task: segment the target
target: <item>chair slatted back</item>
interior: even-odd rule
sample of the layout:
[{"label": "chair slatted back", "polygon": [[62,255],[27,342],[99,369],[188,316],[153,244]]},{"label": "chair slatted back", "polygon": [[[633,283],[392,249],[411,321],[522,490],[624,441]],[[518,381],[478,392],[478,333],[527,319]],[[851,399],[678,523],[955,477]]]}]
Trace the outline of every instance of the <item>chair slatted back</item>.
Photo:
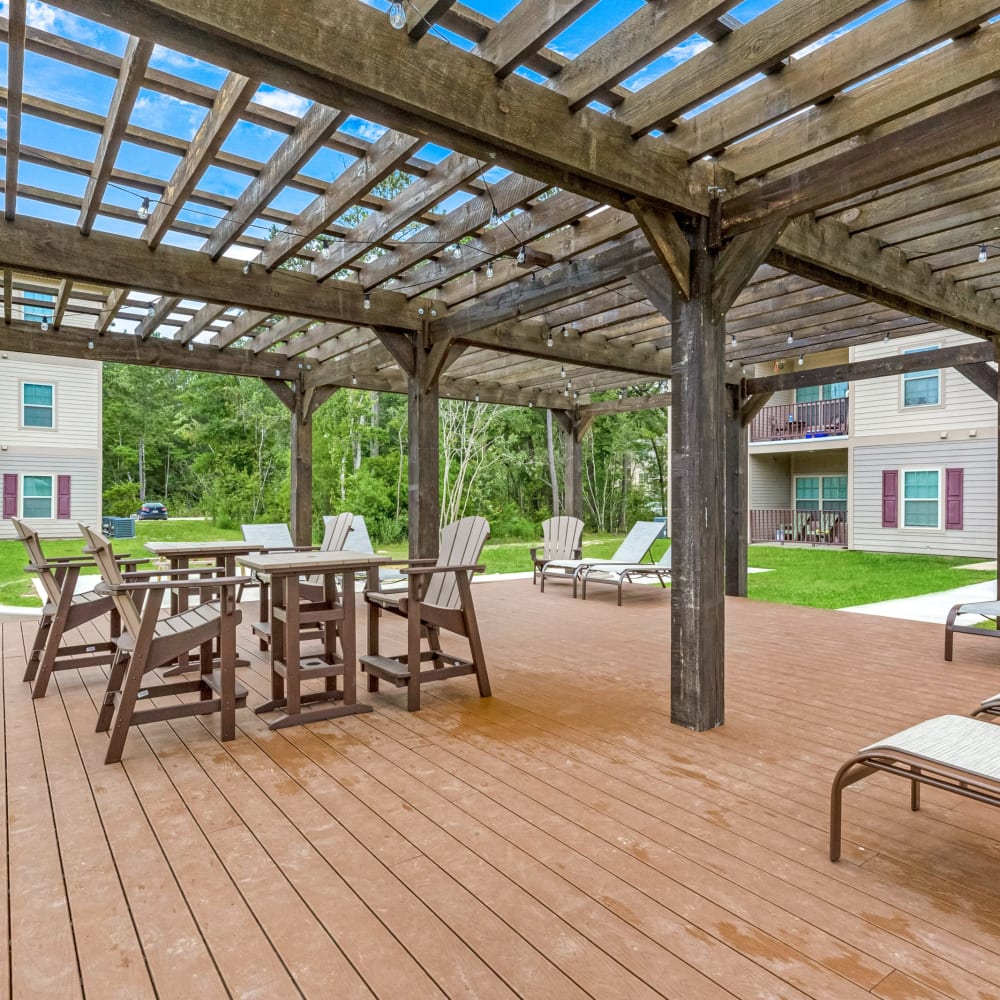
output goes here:
[{"label": "chair slatted back", "polygon": [[[81,522],[79,528],[87,543],[86,551],[94,558],[103,580],[107,585],[120,585],[123,581],[118,564],[115,560],[111,545],[107,538]],[[124,630],[134,637],[138,635],[140,627],[140,612],[131,594],[126,591],[113,591],[112,598],[115,606],[121,618]]]},{"label": "chair slatted back", "polygon": [[[484,545],[490,534],[489,522],[483,517],[466,517],[445,526],[441,533],[439,554],[436,565],[441,566],[474,564],[478,562]],[[461,605],[461,599],[455,575],[442,573],[433,575],[423,597],[423,603],[449,609],[458,609]]]},{"label": "chair slatted back", "polygon": [[542,522],[543,538],[543,559],[548,560],[563,560],[573,558],[575,553],[580,547],[584,522],[579,518],[567,516],[561,516],[548,519]]},{"label": "chair slatted back", "polygon": [[[327,515],[323,517],[325,531],[320,550],[326,552],[343,551],[354,520],[354,515],[348,512],[337,515]],[[306,578],[307,583],[316,586],[323,586],[323,574],[315,574]]]},{"label": "chair slatted back", "polygon": [[635,563],[641,563],[664,527],[661,523],[653,522],[638,521],[633,526],[612,557],[607,561],[612,562]]},{"label": "chair slatted back", "polygon": [[293,549],[294,544],[289,527],[286,523],[276,523],[274,524],[246,524],[241,526],[244,540],[250,543],[260,545],[262,549]]},{"label": "chair slatted back", "polygon": [[53,603],[58,603],[60,596],[60,587],[52,570],[47,567],[47,562],[41,547],[39,537],[36,532],[20,519],[10,518],[15,530],[25,547],[29,558],[29,562],[39,567],[37,574],[46,594],[47,599]]},{"label": "chair slatted back", "polygon": [[365,554],[374,554],[374,549],[369,536],[365,519],[363,515],[354,515],[350,534],[343,547],[345,551],[357,552]]}]

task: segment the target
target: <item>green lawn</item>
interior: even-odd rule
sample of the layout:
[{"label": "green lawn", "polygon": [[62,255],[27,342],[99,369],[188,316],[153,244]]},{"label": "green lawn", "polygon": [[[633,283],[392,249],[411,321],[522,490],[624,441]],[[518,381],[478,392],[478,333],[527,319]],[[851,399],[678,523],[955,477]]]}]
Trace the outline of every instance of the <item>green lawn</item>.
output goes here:
[{"label": "green lawn", "polygon": [[[994,573],[952,569],[975,559],[866,553],[831,549],[788,548],[777,546],[751,546],[749,554],[750,566],[772,571],[749,575],[749,596],[753,599],[826,608],[835,608],[941,591],[993,579]],[[140,554],[146,541],[183,541],[240,539],[240,530],[219,528],[211,521],[137,521],[137,538],[115,541],[116,552]],[[26,560],[21,542],[0,541],[0,605],[39,606],[28,576],[23,570]],[[495,540],[486,545],[482,559],[489,574],[530,572],[530,543]],[[584,541],[584,555],[609,558],[620,544],[620,536],[588,536]],[[45,550],[54,556],[80,554],[82,540],[44,542]],[[406,542],[381,548],[395,558],[406,558]],[[668,543],[659,540],[653,547],[653,557],[658,559]]]}]

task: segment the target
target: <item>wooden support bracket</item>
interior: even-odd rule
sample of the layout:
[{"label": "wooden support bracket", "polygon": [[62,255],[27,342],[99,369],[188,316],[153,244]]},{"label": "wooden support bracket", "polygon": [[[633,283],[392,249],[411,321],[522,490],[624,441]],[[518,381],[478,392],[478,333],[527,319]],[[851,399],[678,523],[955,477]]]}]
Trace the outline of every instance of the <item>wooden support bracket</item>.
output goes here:
[{"label": "wooden support bracket", "polygon": [[674,285],[684,299],[690,298],[690,247],[673,214],[641,199],[633,199],[627,204],[659,261],[672,277]]},{"label": "wooden support bracket", "polygon": [[760,265],[765,261],[787,224],[787,219],[768,220],[756,229],[743,233],[731,240],[719,256],[715,272],[712,296],[714,309],[721,315],[727,312]]}]

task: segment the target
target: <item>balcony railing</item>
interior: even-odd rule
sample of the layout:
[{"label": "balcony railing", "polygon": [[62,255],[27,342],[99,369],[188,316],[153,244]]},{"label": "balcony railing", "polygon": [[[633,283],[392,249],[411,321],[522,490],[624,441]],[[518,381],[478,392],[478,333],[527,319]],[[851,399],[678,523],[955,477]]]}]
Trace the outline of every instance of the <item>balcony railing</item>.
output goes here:
[{"label": "balcony railing", "polygon": [[811,402],[782,404],[764,407],[751,423],[750,442],[801,439],[813,439],[846,435],[848,431],[848,420],[849,400],[844,398]]},{"label": "balcony railing", "polygon": [[750,543],[775,542],[791,542],[840,547],[847,546],[847,512],[812,510],[775,509],[755,509],[750,512]]}]

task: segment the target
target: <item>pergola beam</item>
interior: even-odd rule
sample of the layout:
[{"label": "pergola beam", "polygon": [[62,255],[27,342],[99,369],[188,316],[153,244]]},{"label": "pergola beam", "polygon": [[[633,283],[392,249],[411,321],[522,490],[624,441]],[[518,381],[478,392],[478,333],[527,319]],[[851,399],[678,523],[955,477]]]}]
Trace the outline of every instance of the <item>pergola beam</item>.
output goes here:
[{"label": "pergola beam", "polygon": [[65,8],[130,33],[153,38],[174,49],[236,71],[258,75],[276,85],[334,107],[351,107],[355,113],[409,133],[415,130],[446,147],[485,162],[497,161],[516,171],[622,208],[626,197],[642,196],[653,202],[707,215],[710,170],[698,163],[689,168],[682,153],[661,140],[636,142],[625,125],[588,108],[570,116],[567,99],[515,75],[498,82],[490,62],[427,34],[416,47],[405,32],[395,32],[381,12],[354,0],[315,0],[306,7],[294,0],[259,0],[234,6],[229,0],[109,0],[97,7],[89,0],[61,0]]}]

